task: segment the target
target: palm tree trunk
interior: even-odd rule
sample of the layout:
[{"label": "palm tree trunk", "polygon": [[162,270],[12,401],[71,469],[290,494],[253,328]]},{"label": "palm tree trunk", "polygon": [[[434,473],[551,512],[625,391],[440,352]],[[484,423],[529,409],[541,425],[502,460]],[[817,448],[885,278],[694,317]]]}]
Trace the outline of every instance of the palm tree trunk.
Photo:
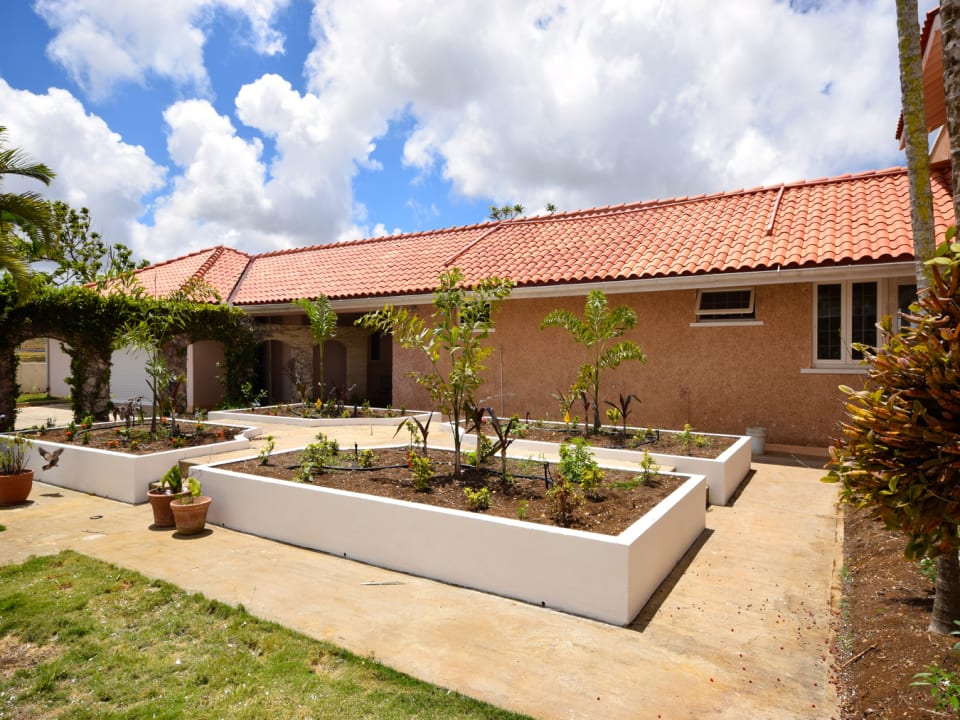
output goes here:
[{"label": "palm tree trunk", "polygon": [[931,287],[930,269],[924,264],[925,260],[933,257],[936,247],[925,113],[919,27],[916,0],[896,0],[901,89],[907,164],[908,168],[916,278],[918,289]]},{"label": "palm tree trunk", "polygon": [[934,604],[929,627],[929,631],[944,634],[949,634],[958,628],[953,622],[960,619],[960,560],[958,560],[958,553],[955,549],[939,555],[937,565],[937,577],[935,588]]},{"label": "palm tree trunk", "polygon": [[941,35],[943,51],[944,85],[947,127],[951,143],[952,181],[955,217],[955,223],[960,217],[960,2],[956,0],[941,0]]}]

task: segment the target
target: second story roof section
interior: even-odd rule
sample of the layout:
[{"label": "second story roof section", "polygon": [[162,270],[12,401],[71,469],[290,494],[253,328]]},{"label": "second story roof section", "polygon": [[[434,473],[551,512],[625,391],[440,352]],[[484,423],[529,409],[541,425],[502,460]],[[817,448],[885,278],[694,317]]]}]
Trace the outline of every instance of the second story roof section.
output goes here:
[{"label": "second story roof section", "polygon": [[136,270],[134,274],[135,279],[148,295],[155,297],[165,297],[181,289],[192,279],[200,280],[210,285],[225,302],[234,290],[250,260],[249,254],[223,246],[217,246]]}]

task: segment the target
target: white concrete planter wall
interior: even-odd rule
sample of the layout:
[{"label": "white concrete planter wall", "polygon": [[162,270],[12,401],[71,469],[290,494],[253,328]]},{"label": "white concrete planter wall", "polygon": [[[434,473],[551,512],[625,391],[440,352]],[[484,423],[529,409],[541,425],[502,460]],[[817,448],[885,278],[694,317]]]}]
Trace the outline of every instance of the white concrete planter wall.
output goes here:
[{"label": "white concrete planter wall", "polygon": [[[678,473],[705,476],[708,484],[708,501],[714,505],[726,505],[750,470],[751,456],[751,437],[702,433],[697,433],[709,437],[736,438],[734,443],[715,458],[706,458],[650,452],[651,457],[661,466],[674,468]],[[554,461],[558,459],[559,443],[518,439],[509,446],[510,454],[517,457],[542,456],[548,460]],[[637,467],[642,460],[644,448],[634,450],[596,447],[590,447],[598,463],[608,462],[627,463]],[[476,435],[464,435],[463,450],[471,450],[475,447]],[[452,433],[452,426],[445,422],[442,427]]]},{"label": "white concrete planter wall", "polygon": [[[238,434],[232,440],[196,447],[173,448],[166,451],[142,455],[131,454],[120,451],[86,447],[81,444],[57,443],[43,440],[41,436],[29,436],[33,445],[27,466],[35,471],[35,479],[53,485],[133,504],[147,503],[147,494],[150,484],[159,480],[171,466],[186,458],[200,458],[226,452],[250,448],[250,438],[259,435],[259,428],[237,428]],[[51,451],[62,449],[56,466],[42,471],[45,461],[39,453],[39,447]]]},{"label": "white concrete planter wall", "polygon": [[[439,423],[441,417],[440,413],[409,411],[407,415],[392,417],[303,418],[284,416],[274,416],[236,410],[225,410],[221,411],[211,411],[208,415],[208,420],[212,422],[231,422],[265,424],[278,424],[307,427],[339,426],[339,427],[355,425],[366,426],[374,425],[397,426],[414,416],[425,424],[429,416],[433,415],[432,423]],[[261,409],[268,409],[275,406],[269,406]]]},{"label": "white concrete planter wall", "polygon": [[693,476],[666,499],[617,537],[566,529],[236,473],[212,465],[193,467],[190,472],[202,482],[204,494],[214,497],[207,522],[408,573],[468,587],[620,625],[629,624],[705,528],[705,478]]}]

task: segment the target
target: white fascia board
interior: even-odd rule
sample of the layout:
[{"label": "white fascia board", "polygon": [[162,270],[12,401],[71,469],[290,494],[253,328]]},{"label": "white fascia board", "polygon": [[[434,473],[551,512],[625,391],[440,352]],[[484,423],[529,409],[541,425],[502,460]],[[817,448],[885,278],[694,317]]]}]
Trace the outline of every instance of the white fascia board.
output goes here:
[{"label": "white fascia board", "polygon": [[[600,290],[608,295],[695,289],[722,289],[784,284],[839,282],[853,280],[872,280],[899,277],[912,277],[915,273],[914,262],[885,263],[727,273],[717,273],[692,276],[622,280],[582,283],[567,283],[544,286],[514,288],[508,299],[583,296],[593,290]],[[430,305],[434,294],[424,294],[331,300],[331,307],[338,312],[365,312],[379,309],[386,305],[403,306]],[[259,305],[238,306],[251,315],[301,314],[303,309],[291,302]]]}]

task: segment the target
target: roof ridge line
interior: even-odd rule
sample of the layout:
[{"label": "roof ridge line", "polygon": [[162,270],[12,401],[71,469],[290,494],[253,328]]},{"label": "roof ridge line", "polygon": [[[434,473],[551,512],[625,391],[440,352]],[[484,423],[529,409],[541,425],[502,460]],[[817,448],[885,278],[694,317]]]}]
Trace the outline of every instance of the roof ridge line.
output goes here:
[{"label": "roof ridge line", "polygon": [[501,225],[499,222],[494,224],[484,232],[477,237],[447,259],[443,261],[442,266],[449,267],[453,262],[461,257],[479,243],[500,229]]},{"label": "roof ridge line", "polygon": [[391,241],[403,238],[412,238],[435,235],[444,233],[461,232],[481,228],[487,225],[494,225],[494,223],[485,222],[468,225],[456,226],[373,237],[339,241],[330,243],[320,243],[307,246],[279,249],[253,255],[255,259],[336,247],[351,247]]}]

